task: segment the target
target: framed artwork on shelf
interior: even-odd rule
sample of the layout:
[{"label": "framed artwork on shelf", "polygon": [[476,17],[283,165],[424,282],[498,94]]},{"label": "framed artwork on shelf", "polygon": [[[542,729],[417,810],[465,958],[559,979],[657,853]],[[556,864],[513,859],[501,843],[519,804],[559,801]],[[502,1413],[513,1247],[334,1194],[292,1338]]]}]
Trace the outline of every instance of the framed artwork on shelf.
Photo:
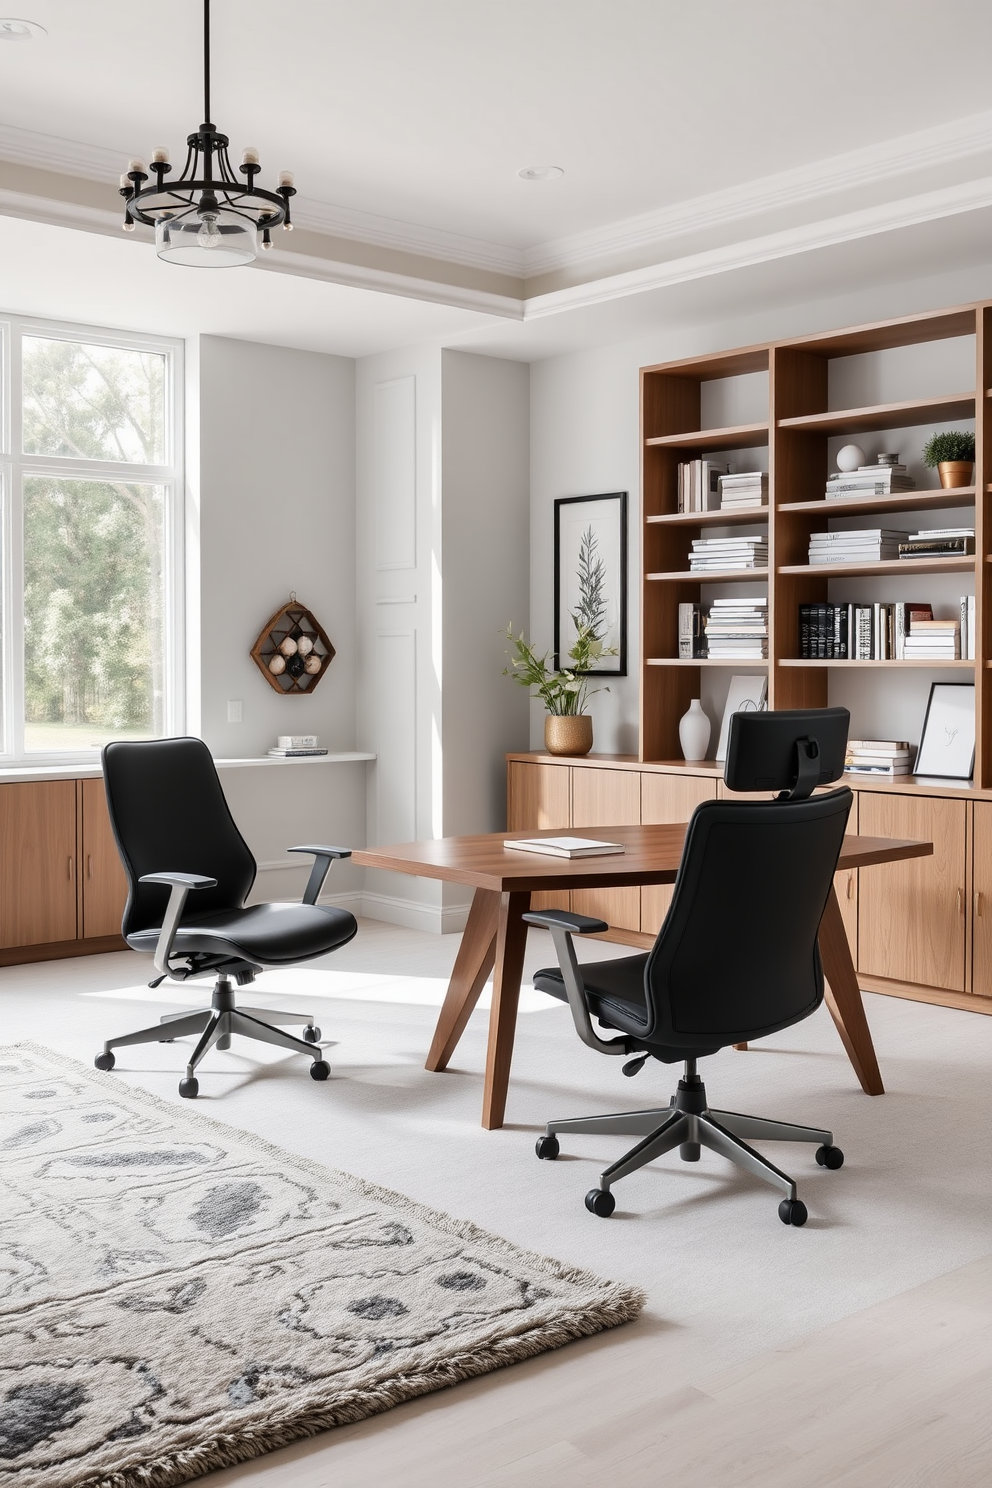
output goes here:
[{"label": "framed artwork on shelf", "polygon": [[726,758],[731,719],[734,713],[740,711],[765,711],[767,707],[767,675],[739,675],[735,674],[731,678],[715,758],[717,762],[724,762]]},{"label": "framed artwork on shelf", "polygon": [[599,495],[559,498],[554,503],[554,660],[559,670],[566,661],[580,625],[588,625],[603,648],[603,653],[589,670],[603,676],[625,676],[627,672],[627,491]]},{"label": "framed artwork on shelf", "polygon": [[915,775],[970,780],[973,774],[975,755],[975,684],[932,683],[915,768]]}]

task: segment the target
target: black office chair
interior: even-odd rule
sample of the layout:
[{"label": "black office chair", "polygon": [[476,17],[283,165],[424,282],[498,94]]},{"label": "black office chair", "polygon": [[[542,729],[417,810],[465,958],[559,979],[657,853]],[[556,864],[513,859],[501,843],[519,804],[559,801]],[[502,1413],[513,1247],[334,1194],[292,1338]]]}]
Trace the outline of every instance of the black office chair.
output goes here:
[{"label": "black office chair", "polygon": [[[314,861],[302,903],[244,905],[256,875],[256,862],[230,814],[209,749],[199,738],[108,743],[102,754],[109,815],[130,887],[121,930],[131,948],[155,954],[153,989],[168,977],[180,981],[214,971],[217,977],[210,1006],[197,1012],[165,1015],[158,1025],[107,1041],[93,1062],[101,1070],[114,1068],[113,1048],[200,1034],[178,1092],[188,1099],[198,1095],[197,1066],[212,1045],[226,1050],[234,1033],[309,1055],[314,1080],[325,1080],[331,1071],[318,1044],[321,1034],[311,1014],[236,1007],[232,979],[241,987],[250,984],[263,967],[288,965],[320,956],[349,942],[357,932],[357,921],[349,912],[315,903],[333,859],[351,856],[348,850],[324,846],[299,846],[288,850],[313,855]],[[302,1039],[282,1031],[278,1024],[306,1024]],[[195,890],[195,902],[187,912],[186,899]]]},{"label": "black office chair", "polygon": [[[605,922],[559,911],[529,913],[525,920],[551,930],[560,967],[538,971],[533,986],[569,1003],[577,1033],[590,1047],[609,1055],[634,1055],[622,1072],[634,1076],[650,1057],[666,1064],[684,1062],[684,1074],[667,1108],[549,1122],[536,1147],[540,1159],[559,1156],[558,1133],[617,1133],[642,1139],[602,1173],[599,1187],[586,1194],[586,1208],[604,1218],[614,1213],[613,1183],[678,1146],[683,1160],[696,1162],[704,1145],[785,1192],[778,1211],[783,1223],[802,1226],[808,1217],[793,1180],[748,1145],[749,1139],[816,1142],[819,1165],[839,1169],[844,1159],[828,1131],[709,1108],[696,1060],[724,1047],[766,1036],[810,1016],[823,1000],[823,977],[816,936],[832,884],[853,797],[847,787],[813,797],[814,787],[838,779],[843,770],[849,715],[843,708],[733,715],[724,780],[734,790],[781,790],[775,800],[709,801],[697,806],[689,825],[669,911],[650,952],[578,966],[571,935],[606,931]],[[593,1029],[592,1018],[620,1037],[603,1038]]]}]

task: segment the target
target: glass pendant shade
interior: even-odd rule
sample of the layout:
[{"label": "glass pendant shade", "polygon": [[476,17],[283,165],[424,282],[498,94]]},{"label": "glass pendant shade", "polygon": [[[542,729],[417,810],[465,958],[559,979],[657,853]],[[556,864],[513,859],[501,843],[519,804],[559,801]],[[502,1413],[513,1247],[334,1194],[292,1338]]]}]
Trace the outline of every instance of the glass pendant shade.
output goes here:
[{"label": "glass pendant shade", "polygon": [[156,253],[164,261],[185,266],[212,268],[221,268],[249,263],[255,259],[257,252],[257,236],[254,224],[238,213],[221,209],[214,213],[206,214],[205,219],[193,213],[180,219],[165,213],[157,218],[155,229]]}]

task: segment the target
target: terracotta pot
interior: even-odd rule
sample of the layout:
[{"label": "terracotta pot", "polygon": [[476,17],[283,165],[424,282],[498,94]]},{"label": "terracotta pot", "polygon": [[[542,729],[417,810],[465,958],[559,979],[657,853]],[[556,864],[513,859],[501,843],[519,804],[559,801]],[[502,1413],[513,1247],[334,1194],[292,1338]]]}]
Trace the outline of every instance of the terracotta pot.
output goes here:
[{"label": "terracotta pot", "polygon": [[937,465],[941,486],[946,489],[969,486],[973,483],[974,469],[974,463],[966,461],[943,461]]},{"label": "terracotta pot", "polygon": [[561,756],[582,756],[588,754],[592,747],[593,739],[592,720],[590,714],[564,716],[548,714],[545,718],[545,747],[548,753]]}]

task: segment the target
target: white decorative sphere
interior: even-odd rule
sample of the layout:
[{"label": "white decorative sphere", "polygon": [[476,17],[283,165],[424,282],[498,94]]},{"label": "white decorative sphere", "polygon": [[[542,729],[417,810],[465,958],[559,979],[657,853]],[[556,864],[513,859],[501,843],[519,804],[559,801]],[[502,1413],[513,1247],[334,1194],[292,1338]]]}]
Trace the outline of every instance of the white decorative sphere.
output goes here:
[{"label": "white decorative sphere", "polygon": [[277,653],[270,658],[268,665],[268,670],[274,675],[279,675],[286,671],[286,660],[281,654]]},{"label": "white decorative sphere", "polygon": [[312,653],[306,657],[304,664],[304,669],[307,674],[311,675],[315,675],[320,672],[322,664],[322,660],[319,655]]},{"label": "white decorative sphere", "polygon": [[847,473],[855,471],[866,463],[866,456],[863,450],[857,445],[852,443],[844,446],[839,450],[836,456],[836,464],[839,471]]},{"label": "white decorative sphere", "polygon": [[308,635],[301,635],[297,642],[298,653],[305,657],[310,654],[313,649],[313,641]]},{"label": "white decorative sphere", "polygon": [[282,653],[286,658],[295,655],[298,649],[297,641],[289,635],[281,641],[279,648]]}]

